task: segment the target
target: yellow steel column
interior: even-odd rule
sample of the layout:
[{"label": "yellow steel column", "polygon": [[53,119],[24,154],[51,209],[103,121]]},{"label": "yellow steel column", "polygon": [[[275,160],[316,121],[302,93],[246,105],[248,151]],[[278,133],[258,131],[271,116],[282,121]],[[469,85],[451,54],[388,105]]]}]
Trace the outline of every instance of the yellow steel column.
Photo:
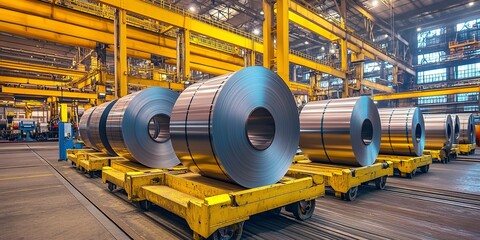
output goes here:
[{"label": "yellow steel column", "polygon": [[392,72],[393,86],[397,86],[398,84],[398,70],[399,70],[398,66],[393,66]]},{"label": "yellow steel column", "polygon": [[273,10],[273,3],[272,3],[268,0],[263,0],[263,5],[264,19],[265,17],[263,24],[263,45],[264,49],[263,56],[263,65],[264,67],[269,69],[274,70],[274,41],[272,32]]},{"label": "yellow steel column", "polygon": [[364,63],[365,55],[361,53],[352,53],[352,57],[351,61],[354,62],[356,62],[355,69],[356,77],[355,75],[356,81],[356,85],[355,89],[359,90],[361,94],[361,82],[363,81],[364,75]]},{"label": "yellow steel column", "polygon": [[288,16],[289,12],[289,0],[277,0],[277,17],[276,21],[277,31],[276,37],[277,35],[277,72],[279,76],[283,79],[286,84],[290,87],[289,72],[289,20]]},{"label": "yellow steel column", "polygon": [[128,94],[127,75],[127,49],[126,16],[126,11],[123,9],[117,9],[115,13],[115,19],[114,39],[115,53],[114,51],[115,59],[115,94],[115,98],[122,97]]},{"label": "yellow steel column", "polygon": [[[184,80],[186,81],[190,79],[190,37],[190,33],[189,26],[184,30],[184,74]],[[187,24],[191,21],[188,21],[191,18],[186,18],[187,22],[185,23],[188,25],[190,24]]]},{"label": "yellow steel column", "polygon": [[[347,46],[346,35],[345,38],[340,38],[339,42],[340,44],[340,49],[341,67],[341,71],[343,72],[347,72]],[[347,12],[346,7],[346,2],[347,1],[343,0],[341,2],[340,10],[341,9],[340,13],[341,17],[341,28],[346,31],[344,33],[348,34],[346,23]],[[348,82],[348,78],[344,78],[343,81],[343,87],[342,98],[345,98],[349,96]]]}]

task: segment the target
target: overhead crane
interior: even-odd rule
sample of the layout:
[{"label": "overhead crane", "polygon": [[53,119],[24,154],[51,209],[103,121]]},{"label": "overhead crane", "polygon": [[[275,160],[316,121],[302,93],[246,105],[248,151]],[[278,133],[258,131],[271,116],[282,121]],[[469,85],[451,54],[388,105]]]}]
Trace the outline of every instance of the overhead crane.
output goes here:
[{"label": "overhead crane", "polygon": [[[21,2],[15,1],[0,3],[1,6],[12,10],[0,9],[0,11],[5,11],[3,15],[14,14],[13,17],[5,18],[6,22],[1,22],[0,26],[8,32],[29,36],[35,36],[71,45],[79,42],[91,48],[97,42],[112,43],[113,27],[110,16],[95,17],[60,7],[55,7],[55,11],[52,11],[52,5],[47,3],[25,1]],[[139,0],[127,1],[120,0],[114,1],[99,0],[99,2],[169,24],[170,26],[158,31],[165,33],[174,27],[185,29],[222,41],[256,52],[263,53],[263,45],[258,37],[217,22],[207,22],[199,16],[184,11],[163,2],[158,5],[153,5]],[[127,54],[144,58],[149,57],[150,52],[173,59],[176,59],[176,42],[172,39],[143,31],[136,28],[127,26],[127,33],[132,33],[132,37],[127,38]],[[201,46],[192,45],[189,52],[191,56],[191,68],[204,72],[218,75],[237,70],[244,66],[243,58],[233,56],[228,54],[224,56],[216,51],[214,55],[205,46],[212,47],[200,40]],[[322,20],[322,16],[308,11],[292,1],[285,1],[289,9],[287,15],[290,21],[295,22],[301,21],[311,30],[329,39],[337,39],[342,36],[351,37],[345,29],[343,36],[337,25],[330,23],[327,27],[327,31],[321,28],[318,24],[298,17],[305,17],[297,12],[309,14]],[[308,58],[290,50],[287,58],[290,62],[345,79],[345,66],[340,70],[321,62]],[[367,57],[372,57],[374,52],[388,60],[395,62],[390,58],[384,57],[381,51],[372,47],[353,37],[352,41],[358,45],[347,43],[349,48],[362,53]],[[153,24],[144,24],[150,22],[127,15],[127,21],[130,25],[144,28],[151,31],[157,27]],[[195,47],[199,48],[197,52],[207,52],[208,57],[215,57],[220,56],[223,69],[218,69],[218,62],[209,58],[195,55]],[[26,15],[20,16],[27,9],[36,9],[35,16]],[[36,22],[44,23],[33,26],[29,25]],[[229,61],[234,63],[230,65],[225,63]],[[25,7],[25,4],[30,4],[30,7]],[[60,31],[62,35],[54,34]],[[281,55],[284,51],[276,52]],[[403,67],[400,62],[398,67]],[[87,5],[91,3],[81,2]]]},{"label": "overhead crane", "polygon": [[459,94],[462,93],[480,92],[480,86],[476,85],[471,86],[464,86],[447,88],[427,90],[417,91],[403,92],[399,93],[387,94],[375,95],[374,98],[375,101],[388,100],[401,99],[405,99],[423,97],[443,95]]}]

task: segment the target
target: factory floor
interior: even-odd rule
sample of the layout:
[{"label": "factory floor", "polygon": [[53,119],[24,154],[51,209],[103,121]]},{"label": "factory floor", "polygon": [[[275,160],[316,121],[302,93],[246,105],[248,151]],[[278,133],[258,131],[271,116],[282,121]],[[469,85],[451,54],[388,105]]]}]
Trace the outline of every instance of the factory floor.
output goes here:
[{"label": "factory floor", "polygon": [[[120,191],[110,193],[98,177],[91,179],[72,168],[70,162],[58,161],[57,143],[53,142],[40,143],[0,143],[0,239],[191,239],[192,233],[184,220],[156,206],[150,211],[144,212],[126,200],[126,196]],[[361,186],[358,199],[353,202],[339,200],[330,193],[325,197],[317,200],[315,213],[311,219],[302,222],[295,219],[288,213],[283,211],[280,216],[265,214],[254,216],[245,223],[243,235],[244,239],[321,239],[325,238],[384,239],[480,239],[480,229],[477,222],[480,217],[480,153],[479,148],[476,155],[462,156],[448,164],[433,164],[427,174],[418,173],[414,179],[406,179],[394,177],[388,179],[386,190],[381,191],[369,186]]]}]

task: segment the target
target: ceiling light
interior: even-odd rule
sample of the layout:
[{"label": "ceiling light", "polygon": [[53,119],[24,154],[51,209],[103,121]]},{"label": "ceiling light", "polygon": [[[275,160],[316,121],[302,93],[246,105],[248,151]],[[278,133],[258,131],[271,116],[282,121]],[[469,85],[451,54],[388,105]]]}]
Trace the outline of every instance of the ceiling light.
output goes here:
[{"label": "ceiling light", "polygon": [[325,49],[324,45],[323,47],[322,45],[321,50],[324,51]]},{"label": "ceiling light", "polygon": [[385,38],[388,38],[389,37],[388,34],[385,34]]},{"label": "ceiling light", "polygon": [[375,42],[375,38],[373,38],[372,41]]},{"label": "ceiling light", "polygon": [[194,12],[196,11],[196,8],[194,6],[190,6],[189,11]]},{"label": "ceiling light", "polygon": [[264,15],[264,11],[260,11],[260,14],[263,15]]},{"label": "ceiling light", "polygon": [[310,43],[307,41],[304,42],[306,46],[307,45]]},{"label": "ceiling light", "polygon": [[469,6],[473,6],[474,4],[474,2],[469,2],[468,4]]},{"label": "ceiling light", "polygon": [[256,28],[256,29],[253,30],[253,34],[258,35],[260,34],[260,30]]},{"label": "ceiling light", "polygon": [[372,6],[375,7],[378,5],[378,0],[373,0],[372,2]]},{"label": "ceiling light", "polygon": [[419,26],[417,29],[417,32],[420,32],[422,30]]}]

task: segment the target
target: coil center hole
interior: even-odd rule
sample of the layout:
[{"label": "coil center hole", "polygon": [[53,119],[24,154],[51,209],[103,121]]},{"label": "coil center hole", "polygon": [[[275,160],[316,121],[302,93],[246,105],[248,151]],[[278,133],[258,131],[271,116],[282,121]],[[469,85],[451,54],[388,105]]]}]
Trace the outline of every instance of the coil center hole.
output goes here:
[{"label": "coil center hole", "polygon": [[452,134],[452,128],[450,124],[448,124],[447,127],[447,139],[450,139]]},{"label": "coil center hole", "polygon": [[361,132],[361,136],[362,140],[365,145],[369,145],[372,141],[373,135],[373,127],[372,123],[369,119],[365,119],[362,124]]},{"label": "coil center hole", "polygon": [[415,129],[415,139],[417,142],[418,143],[420,142],[422,135],[422,130],[421,125],[417,123]]},{"label": "coil center hole", "polygon": [[162,143],[168,141],[170,138],[169,126],[170,122],[170,117],[164,114],[157,114],[150,119],[148,126],[148,132],[151,139],[157,142]]},{"label": "coil center hole", "polygon": [[455,131],[454,129],[455,136],[458,136],[459,134],[459,129],[460,131],[459,126],[459,124],[455,124]]},{"label": "coil center hole", "polygon": [[246,131],[247,137],[252,147],[258,150],[265,150],[270,146],[273,141],[275,133],[275,122],[273,117],[269,111],[263,107],[259,107],[252,111],[249,116],[247,120],[246,127]]}]

